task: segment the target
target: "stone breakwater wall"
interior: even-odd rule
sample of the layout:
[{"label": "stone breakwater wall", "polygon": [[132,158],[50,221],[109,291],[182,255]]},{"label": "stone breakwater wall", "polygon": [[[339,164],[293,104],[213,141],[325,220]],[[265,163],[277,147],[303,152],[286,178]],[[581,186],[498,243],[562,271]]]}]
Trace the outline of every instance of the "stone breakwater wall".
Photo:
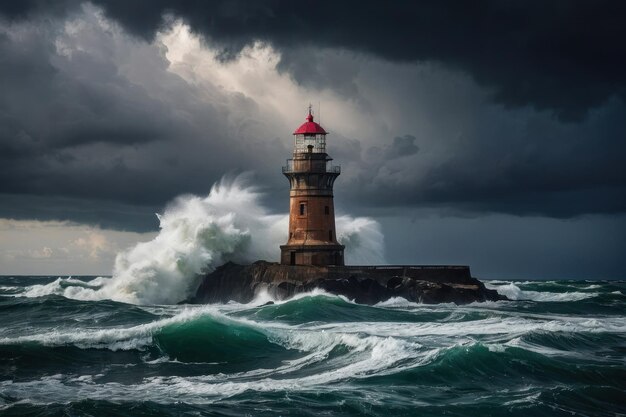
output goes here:
[{"label": "stone breakwater wall", "polygon": [[250,302],[260,291],[266,291],[277,299],[283,299],[318,288],[333,294],[341,295],[358,303],[373,304],[395,297],[402,297],[410,301],[425,303],[435,303],[452,302],[458,304],[486,301],[494,301],[506,299],[495,291],[487,289],[482,282],[472,277],[468,266],[413,265],[401,266],[331,266],[285,265],[260,261],[247,265],[240,265],[229,262],[204,276],[195,296],[187,302],[194,303],[224,303],[232,300],[243,303]]}]

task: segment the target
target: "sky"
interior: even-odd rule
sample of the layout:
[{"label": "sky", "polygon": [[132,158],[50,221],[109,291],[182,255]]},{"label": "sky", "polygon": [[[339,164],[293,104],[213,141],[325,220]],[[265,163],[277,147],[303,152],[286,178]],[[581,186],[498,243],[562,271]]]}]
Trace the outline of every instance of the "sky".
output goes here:
[{"label": "sky", "polygon": [[328,133],[327,150],[343,170],[334,187],[337,213],[371,217],[380,223],[385,237],[385,261],[394,264],[469,264],[477,277],[492,279],[626,279],[622,264],[626,241],[626,3],[619,1],[422,1],[418,2],[344,1],[198,1],[28,0],[0,2],[0,274],[110,274],[116,253],[138,242],[152,239],[160,228],[157,216],[172,199],[183,194],[205,195],[221,177],[250,171],[271,213],[288,211],[288,184],[280,170],[291,151],[293,130],[303,122],[309,104]]}]

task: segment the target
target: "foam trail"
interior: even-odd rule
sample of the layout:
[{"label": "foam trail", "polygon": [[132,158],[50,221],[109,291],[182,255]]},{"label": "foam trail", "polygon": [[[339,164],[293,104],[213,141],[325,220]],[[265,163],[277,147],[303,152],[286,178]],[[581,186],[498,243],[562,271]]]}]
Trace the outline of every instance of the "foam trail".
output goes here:
[{"label": "foam trail", "polygon": [[[179,197],[169,204],[162,215],[158,215],[160,222],[160,232],[152,241],[139,243],[117,255],[111,279],[101,279],[99,288],[90,288],[84,285],[75,286],[65,280],[59,280],[45,286],[32,286],[23,296],[39,296],[53,293],[72,298],[91,300],[106,299],[138,304],[171,304],[179,302],[192,295],[198,285],[199,274],[210,271],[227,261],[246,263],[261,259],[277,262],[279,254],[278,246],[287,241],[288,218],[286,214],[272,215],[260,202],[261,195],[256,188],[247,184],[247,175],[241,175],[235,178],[224,178],[213,186],[208,196],[204,197],[189,195]],[[351,262],[383,263],[383,237],[378,223],[371,219],[342,216],[337,219],[338,238],[346,247],[346,261]]]},{"label": "foam trail", "polygon": [[504,284],[493,285],[493,282],[485,284],[487,288],[496,290],[499,294],[507,296],[510,300],[529,300],[543,302],[566,302],[577,301],[597,296],[599,293],[571,292],[556,293],[550,292],[543,292],[523,290],[514,283],[511,282]]}]

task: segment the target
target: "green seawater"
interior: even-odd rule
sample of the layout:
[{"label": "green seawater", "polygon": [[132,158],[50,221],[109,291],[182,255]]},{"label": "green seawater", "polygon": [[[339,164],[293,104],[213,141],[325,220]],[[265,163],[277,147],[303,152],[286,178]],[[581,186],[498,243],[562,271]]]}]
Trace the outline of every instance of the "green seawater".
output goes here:
[{"label": "green seawater", "polygon": [[0,415],[13,416],[361,416],[626,416],[626,281],[488,281],[487,285],[516,300],[457,306],[452,304],[422,305],[396,299],[374,306],[357,305],[343,298],[316,292],[266,306],[260,301],[245,305],[232,303],[221,305],[134,305],[105,300],[76,300],[45,291],[46,287],[93,287],[96,277],[18,277],[0,276]]}]

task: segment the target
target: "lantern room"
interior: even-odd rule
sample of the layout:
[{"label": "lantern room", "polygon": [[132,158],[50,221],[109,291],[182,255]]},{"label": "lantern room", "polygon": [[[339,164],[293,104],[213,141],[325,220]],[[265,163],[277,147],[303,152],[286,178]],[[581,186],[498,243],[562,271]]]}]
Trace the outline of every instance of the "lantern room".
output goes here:
[{"label": "lantern room", "polygon": [[304,153],[308,152],[317,153],[326,153],[326,137],[327,133],[319,124],[314,121],[314,115],[313,117],[311,106],[309,106],[308,114],[306,118],[306,122],[302,124],[299,128],[294,131],[294,153]]}]

